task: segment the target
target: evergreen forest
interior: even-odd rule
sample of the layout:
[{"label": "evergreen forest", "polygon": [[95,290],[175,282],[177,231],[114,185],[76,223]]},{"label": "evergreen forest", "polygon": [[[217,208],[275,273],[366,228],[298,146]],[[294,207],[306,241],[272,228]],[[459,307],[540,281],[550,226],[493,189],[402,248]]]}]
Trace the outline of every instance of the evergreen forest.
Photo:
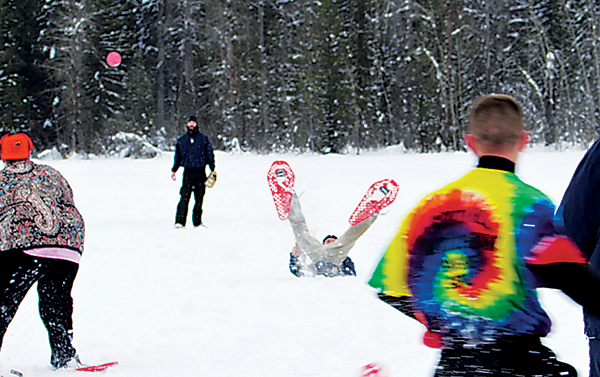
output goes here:
[{"label": "evergreen forest", "polygon": [[[132,135],[163,150],[172,149],[190,114],[199,117],[201,130],[209,136],[216,150],[236,149],[265,153],[286,151],[328,153],[350,153],[396,145],[418,152],[461,151],[469,106],[476,97],[490,92],[511,94],[522,102],[534,143],[549,146],[588,145],[598,137],[600,110],[600,2],[591,0],[0,0],[0,133],[19,131],[30,133],[38,150],[56,147],[64,157],[74,153],[106,155],[114,152],[120,135]],[[105,59],[112,50],[122,55],[122,64],[111,68]]]}]

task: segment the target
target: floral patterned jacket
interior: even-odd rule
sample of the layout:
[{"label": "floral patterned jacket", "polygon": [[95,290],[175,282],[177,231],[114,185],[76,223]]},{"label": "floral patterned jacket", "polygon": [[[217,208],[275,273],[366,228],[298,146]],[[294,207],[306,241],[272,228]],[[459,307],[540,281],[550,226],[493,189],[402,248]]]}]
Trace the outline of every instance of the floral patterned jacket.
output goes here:
[{"label": "floral patterned jacket", "polygon": [[[39,256],[53,257],[60,259],[73,259],[60,257],[60,252],[65,250],[79,257],[83,251],[85,228],[83,218],[75,206],[71,187],[62,175],[52,167],[37,164],[28,159],[24,160],[6,161],[7,166],[0,172],[0,251],[21,250],[29,254],[26,250],[35,250],[42,251]],[[47,250],[57,250],[54,256]]]}]

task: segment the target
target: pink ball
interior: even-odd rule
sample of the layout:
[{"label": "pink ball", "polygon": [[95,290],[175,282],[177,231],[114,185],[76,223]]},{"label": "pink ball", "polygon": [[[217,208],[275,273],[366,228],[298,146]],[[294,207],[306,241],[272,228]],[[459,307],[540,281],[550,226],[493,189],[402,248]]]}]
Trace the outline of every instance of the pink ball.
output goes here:
[{"label": "pink ball", "polygon": [[107,64],[111,67],[116,67],[120,64],[122,59],[120,54],[114,50],[107,55],[106,60]]}]

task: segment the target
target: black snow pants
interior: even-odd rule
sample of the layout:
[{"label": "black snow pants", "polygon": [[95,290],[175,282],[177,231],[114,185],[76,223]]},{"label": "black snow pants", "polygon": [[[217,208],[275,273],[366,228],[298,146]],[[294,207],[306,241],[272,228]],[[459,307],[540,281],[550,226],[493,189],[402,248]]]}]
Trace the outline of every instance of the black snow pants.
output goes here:
[{"label": "black snow pants", "polygon": [[192,213],[192,222],[194,226],[198,226],[202,224],[202,207],[205,190],[206,173],[205,168],[199,169],[191,169],[185,168],[183,174],[183,183],[180,192],[181,197],[177,207],[176,222],[177,224],[186,225],[188,207],[192,192],[194,193],[195,202]]},{"label": "black snow pants", "polygon": [[37,287],[39,299],[39,313],[48,333],[52,353],[51,364],[56,367],[62,367],[75,356],[76,351],[72,345],[73,327],[72,321],[73,301],[71,294],[72,287],[79,268],[79,264],[69,261],[54,259],[33,257],[21,251],[2,251],[0,255],[0,347],[7,329],[24,297],[33,284],[37,282]]},{"label": "black snow pants", "polygon": [[600,377],[600,339],[591,335],[589,338],[589,350],[590,362],[589,377]]},{"label": "black snow pants", "polygon": [[471,348],[459,347],[443,349],[440,361],[435,372],[435,377],[455,377],[459,376],[472,377],[507,377],[511,376],[528,377],[576,377],[577,373],[574,367],[566,363],[557,360],[556,355],[548,348],[542,345],[539,337],[535,336],[523,335],[525,336],[516,336],[501,340],[493,344]]}]

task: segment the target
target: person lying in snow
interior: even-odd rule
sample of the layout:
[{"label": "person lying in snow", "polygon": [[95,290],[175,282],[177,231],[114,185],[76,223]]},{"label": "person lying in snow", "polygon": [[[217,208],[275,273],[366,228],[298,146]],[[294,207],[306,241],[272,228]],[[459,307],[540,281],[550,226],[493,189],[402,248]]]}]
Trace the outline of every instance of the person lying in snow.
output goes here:
[{"label": "person lying in snow", "polygon": [[293,191],[291,205],[288,219],[294,232],[296,243],[290,255],[289,267],[292,274],[298,277],[309,276],[324,276],[328,277],[347,276],[356,276],[355,266],[348,254],[358,239],[376,220],[377,214],[371,216],[365,220],[351,227],[339,238],[334,235],[329,235],[325,237],[322,243],[313,237],[308,229],[298,196]]}]

